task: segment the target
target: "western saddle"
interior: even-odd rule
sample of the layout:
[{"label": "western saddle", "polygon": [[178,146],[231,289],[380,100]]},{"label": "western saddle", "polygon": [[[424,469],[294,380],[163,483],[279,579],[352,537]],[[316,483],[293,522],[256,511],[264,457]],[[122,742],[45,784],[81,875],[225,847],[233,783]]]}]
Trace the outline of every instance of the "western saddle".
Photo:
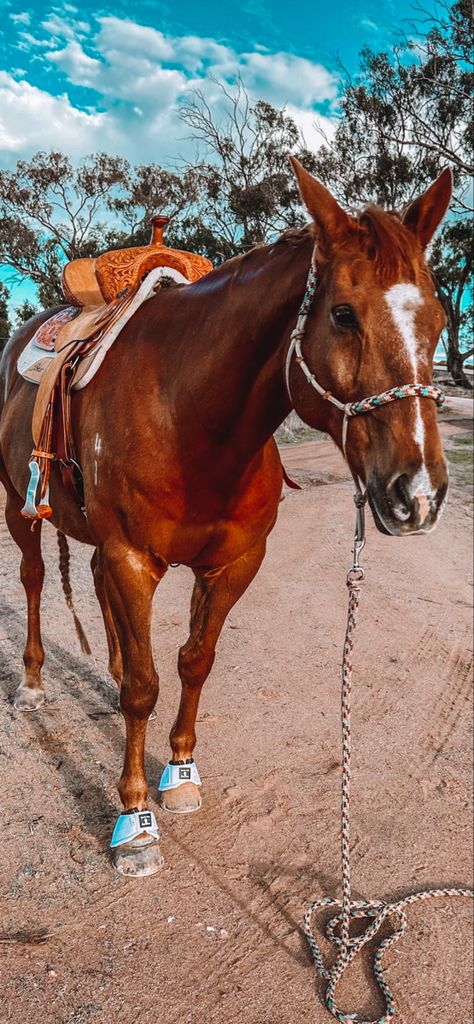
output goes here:
[{"label": "western saddle", "polygon": [[212,263],[202,256],[168,248],[164,244],[164,228],[170,220],[160,215],[153,217],[150,245],[106,252],[96,258],[82,258],[74,260],[65,265],[62,276],[62,287],[65,298],[71,305],[81,307],[94,307],[111,304],[124,294],[136,289],[147,274],[157,266],[167,266],[180,272],[190,283],[197,280],[212,269]]},{"label": "western saddle", "polygon": [[[49,499],[49,481],[52,461],[58,461],[65,487],[83,507],[82,478],[75,456],[71,427],[71,392],[73,384],[81,374],[81,365],[87,365],[87,358],[109,331],[117,325],[132,303],[147,275],[156,268],[163,267],[178,271],[190,284],[214,269],[210,261],[199,255],[169,248],[164,244],[163,235],[168,218],[156,215],[152,222],[152,233],[149,245],[106,252],[96,258],[80,258],[72,261],[64,267],[61,284],[66,301],[78,310],[78,314],[61,325],[55,340],[56,354],[40,378],[33,414],[32,430],[34,445],[29,464],[30,478],[22,515],[35,521],[52,515]],[[40,501],[37,506],[37,492],[40,484]]]}]

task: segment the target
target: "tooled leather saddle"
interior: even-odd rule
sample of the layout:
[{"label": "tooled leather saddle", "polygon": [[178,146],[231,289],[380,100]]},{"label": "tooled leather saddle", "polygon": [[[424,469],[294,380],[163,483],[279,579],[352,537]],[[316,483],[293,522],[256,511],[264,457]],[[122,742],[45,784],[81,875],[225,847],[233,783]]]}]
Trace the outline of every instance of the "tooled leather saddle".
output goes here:
[{"label": "tooled leather saddle", "polygon": [[[160,287],[159,275],[169,273],[184,283],[192,283],[213,269],[211,262],[202,256],[168,248],[164,243],[163,234],[168,218],[157,216],[153,218],[150,245],[106,252],[96,258],[81,258],[70,262],[63,268],[62,287],[69,309],[61,311],[40,327],[30,346],[36,358],[23,374],[21,355],[18,368],[27,379],[38,384],[32,423],[34,447],[29,461],[30,478],[22,515],[33,520],[48,518],[53,513],[49,503],[49,481],[52,461],[59,461],[64,486],[82,506],[81,475],[75,456],[71,425],[71,391],[86,385],[113,341],[144,299]],[[47,349],[47,358],[41,359],[42,349]]]}]

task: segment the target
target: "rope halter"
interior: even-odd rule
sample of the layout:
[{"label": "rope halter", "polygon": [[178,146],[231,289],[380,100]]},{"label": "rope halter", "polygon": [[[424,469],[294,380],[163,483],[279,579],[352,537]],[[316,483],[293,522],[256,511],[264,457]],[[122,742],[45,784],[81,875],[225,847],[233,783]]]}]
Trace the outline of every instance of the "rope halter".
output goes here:
[{"label": "rope halter", "polygon": [[314,252],[308,275],[304,297],[299,311],[296,325],[291,335],[286,362],[286,384],[289,397],[293,407],[289,378],[291,363],[294,355],[308,382],[321,397],[343,412],[342,435],[342,450],[346,458],[347,435],[349,419],[372,411],[399,399],[414,397],[433,399],[440,408],[445,400],[445,393],[437,386],[417,383],[410,383],[393,387],[377,395],[346,403],[339,400],[320,384],[304,359],[302,352],[302,343],[306,332],[307,320],[313,306],[317,283],[315,264]]}]

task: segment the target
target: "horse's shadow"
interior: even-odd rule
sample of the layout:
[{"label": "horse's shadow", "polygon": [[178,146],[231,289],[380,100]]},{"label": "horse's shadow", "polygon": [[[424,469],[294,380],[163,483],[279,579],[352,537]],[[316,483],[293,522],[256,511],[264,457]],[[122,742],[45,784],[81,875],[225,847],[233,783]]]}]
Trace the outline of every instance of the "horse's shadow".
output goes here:
[{"label": "horse's shadow", "polygon": [[[52,679],[56,681],[62,676],[69,675],[81,681],[82,686],[70,685],[65,696],[78,703],[83,714],[97,725],[101,733],[119,759],[123,753],[124,743],[122,719],[119,712],[118,693],[101,679],[96,670],[83,655],[76,656],[45,633],[44,639],[47,656],[47,666]],[[117,816],[120,804],[112,801],[103,786],[83,771],[83,765],[64,744],[52,759],[61,775],[88,832],[105,848],[107,834],[110,830],[110,824]],[[61,698],[47,699],[42,708],[33,714],[12,712],[19,724],[24,722],[40,748],[51,757],[51,732],[57,733],[57,712],[61,710]],[[20,644],[15,642],[13,658],[0,646],[0,682],[7,701],[11,704],[20,679],[20,666],[22,662],[22,650]],[[24,632],[24,618],[0,597],[0,616],[5,618],[15,634]],[[157,780],[160,776],[165,763],[147,753],[147,775]]]},{"label": "horse's shadow", "polygon": [[[84,656],[72,653],[45,634],[49,673],[55,682],[62,676],[70,675],[80,680],[81,686],[69,686],[66,699],[77,702],[82,710],[98,727],[119,760],[122,754],[124,742],[122,720],[118,713],[118,695],[101,680]],[[64,745],[52,758],[82,819],[87,833],[94,837],[105,855],[111,820],[116,817],[119,805],[113,803],[103,786],[85,772],[83,766]],[[169,831],[168,839],[187,859],[191,858],[216,887],[225,893],[235,907],[257,926],[267,939],[298,963],[308,965],[308,955],[304,934],[300,926],[282,905],[279,909],[291,932],[297,930],[300,948],[297,952],[287,946],[285,937],[281,938],[265,920],[266,907],[257,911],[250,909],[247,899],[206,860],[187,844],[186,839],[176,827]],[[52,699],[44,704],[42,709],[31,715],[11,712],[27,726],[29,733],[45,753],[51,757],[51,741],[53,732],[57,735],[57,713],[61,708],[61,699]],[[7,699],[10,703],[20,680],[21,644],[20,640],[14,644],[12,658],[0,649],[0,681]],[[24,621],[20,613],[0,599],[0,615],[6,615],[12,633],[22,635],[24,628]],[[151,753],[146,756],[147,776],[159,778],[164,764]],[[265,891],[264,878],[267,870],[253,864],[250,871],[250,879]]]}]

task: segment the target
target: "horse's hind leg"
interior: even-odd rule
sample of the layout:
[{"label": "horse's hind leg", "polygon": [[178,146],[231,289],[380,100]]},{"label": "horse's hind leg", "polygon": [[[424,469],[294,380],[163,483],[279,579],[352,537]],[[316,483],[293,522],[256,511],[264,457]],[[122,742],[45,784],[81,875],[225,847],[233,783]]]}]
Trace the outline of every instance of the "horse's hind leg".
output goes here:
[{"label": "horse's hind leg", "polygon": [[16,493],[8,488],[5,517],[9,531],[22,553],[20,576],[27,597],[27,641],[23,656],[24,666],[23,678],[14,696],[14,707],[20,711],[37,711],[44,702],[44,691],[41,672],[44,661],[44,653],[40,629],[40,602],[44,576],[44,564],[41,553],[41,522],[37,523],[33,532],[30,522],[21,516],[20,511],[23,502]]},{"label": "horse's hind leg", "polygon": [[[264,557],[266,544],[264,540],[231,565],[222,570],[206,572],[195,571],[196,580],[192,596],[191,611],[190,636],[179,652],[178,668],[182,684],[182,692],[178,715],[170,733],[172,756],[171,763],[181,762],[182,774],[186,775],[196,742],[195,724],[202,687],[211,670],[215,656],[215,647],[227,614],[245,591],[256,574]],[[177,813],[186,813],[199,809],[201,802],[198,785],[190,780],[161,792],[161,804],[164,809]]]},{"label": "horse's hind leg", "polygon": [[93,575],[95,591],[100,605],[106,633],[109,655],[109,662],[108,671],[120,688],[123,678],[123,664],[117,632],[115,625],[106,591],[103,570],[99,554],[96,548],[91,560],[91,567]]}]

